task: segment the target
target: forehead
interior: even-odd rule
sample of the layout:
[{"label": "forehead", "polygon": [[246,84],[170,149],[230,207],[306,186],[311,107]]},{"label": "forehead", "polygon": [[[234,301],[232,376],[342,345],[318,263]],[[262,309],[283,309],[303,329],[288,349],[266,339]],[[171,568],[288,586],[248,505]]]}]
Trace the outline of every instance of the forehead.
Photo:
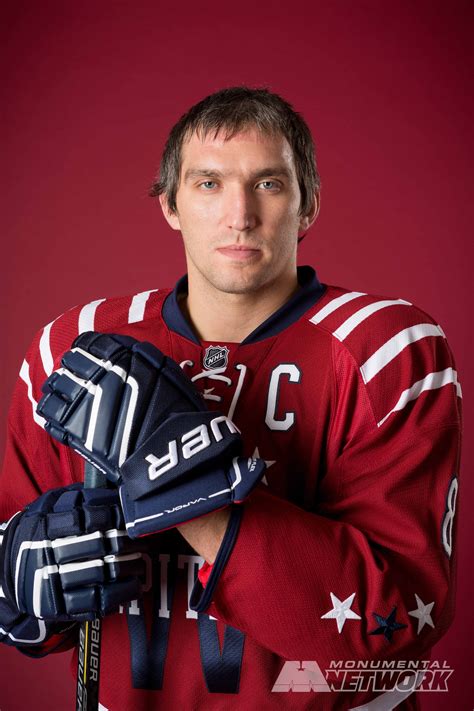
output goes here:
[{"label": "forehead", "polygon": [[293,152],[286,138],[281,133],[265,133],[253,128],[238,132],[229,139],[222,131],[216,135],[212,132],[206,135],[193,133],[188,140],[183,143],[181,168],[182,176],[187,169],[210,169],[243,172],[250,172],[268,166],[278,166],[285,167],[290,173],[295,173]]}]

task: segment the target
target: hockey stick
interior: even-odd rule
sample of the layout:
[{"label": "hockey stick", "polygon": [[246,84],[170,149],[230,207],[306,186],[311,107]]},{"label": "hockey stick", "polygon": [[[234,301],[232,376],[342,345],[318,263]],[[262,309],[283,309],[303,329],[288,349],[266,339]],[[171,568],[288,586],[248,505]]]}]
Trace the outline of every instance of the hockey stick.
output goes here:
[{"label": "hockey stick", "polygon": [[[100,663],[101,621],[99,616],[91,621],[86,621],[80,624],[78,658],[76,704],[76,711],[98,711],[99,705],[99,683]],[[106,477],[90,463],[86,461],[84,467],[84,486],[88,488],[103,488],[106,484]]]}]

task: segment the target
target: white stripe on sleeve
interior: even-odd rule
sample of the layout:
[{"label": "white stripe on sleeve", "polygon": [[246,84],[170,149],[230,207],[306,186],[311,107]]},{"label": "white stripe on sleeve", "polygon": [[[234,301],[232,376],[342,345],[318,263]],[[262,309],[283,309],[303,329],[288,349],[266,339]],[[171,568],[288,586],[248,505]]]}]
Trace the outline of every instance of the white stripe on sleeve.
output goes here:
[{"label": "white stripe on sleeve", "polygon": [[49,376],[52,372],[54,368],[54,362],[51,350],[50,337],[51,330],[54,320],[44,327],[40,340],[39,344],[40,354],[44,369],[45,373]]},{"label": "white stripe on sleeve", "polygon": [[318,324],[328,316],[342,306],[356,298],[367,295],[363,292],[349,292],[332,300],[309,320],[314,324]]},{"label": "white stripe on sleeve", "polygon": [[413,343],[426,337],[433,336],[445,336],[439,327],[432,324],[426,323],[420,324],[404,329],[390,339],[385,343],[371,356],[365,362],[360,369],[364,383],[367,384],[374,377],[389,363],[401,353],[404,348]]},{"label": "white stripe on sleeve", "polygon": [[21,367],[19,375],[21,379],[25,382],[27,386],[27,390],[28,398],[32,405],[32,412],[34,421],[40,426],[44,428],[45,423],[45,419],[39,415],[38,415],[36,411],[37,403],[33,397],[32,386],[29,370],[29,365],[26,360],[24,360]]},{"label": "white stripe on sleeve", "polygon": [[128,323],[133,323],[138,322],[143,320],[145,311],[146,304],[151,294],[157,291],[157,289],[151,289],[153,290],[144,291],[135,295],[132,300],[129,310],[128,319]]},{"label": "white stripe on sleeve", "polygon": [[406,305],[411,306],[411,303],[403,299],[389,300],[382,300],[368,305],[358,310],[350,317],[334,332],[334,336],[341,342],[358,326],[366,319],[381,309],[392,306],[401,305]]},{"label": "white stripe on sleeve", "polygon": [[416,382],[409,388],[403,391],[396,405],[377,423],[379,428],[383,424],[392,413],[402,410],[408,403],[418,398],[424,392],[430,390],[438,389],[448,384],[455,384],[457,395],[462,397],[459,383],[457,381],[457,372],[450,367],[442,371],[434,372],[429,374],[424,378]]},{"label": "white stripe on sleeve", "polygon": [[78,333],[80,334],[87,331],[94,331],[95,317],[96,311],[98,306],[106,300],[103,298],[91,302],[87,305],[83,306],[80,312],[78,320]]}]

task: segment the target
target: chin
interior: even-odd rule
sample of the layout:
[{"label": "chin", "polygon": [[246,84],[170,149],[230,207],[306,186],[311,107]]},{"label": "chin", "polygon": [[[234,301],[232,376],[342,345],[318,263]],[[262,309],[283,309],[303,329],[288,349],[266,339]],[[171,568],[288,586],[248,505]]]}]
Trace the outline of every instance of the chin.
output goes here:
[{"label": "chin", "polygon": [[255,292],[262,288],[265,284],[266,280],[262,278],[254,278],[243,279],[245,278],[223,279],[221,278],[214,281],[213,286],[220,291],[224,293],[235,294],[242,294]]}]

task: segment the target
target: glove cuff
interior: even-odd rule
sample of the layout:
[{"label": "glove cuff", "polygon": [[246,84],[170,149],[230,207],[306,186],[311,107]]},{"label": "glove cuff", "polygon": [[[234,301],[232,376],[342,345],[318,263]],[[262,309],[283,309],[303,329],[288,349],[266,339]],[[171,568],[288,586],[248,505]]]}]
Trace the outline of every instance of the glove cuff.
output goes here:
[{"label": "glove cuff", "polygon": [[259,481],[265,469],[265,463],[259,459],[248,459],[235,457],[230,468],[213,469],[196,477],[180,482],[177,486],[151,493],[148,497],[135,501],[129,497],[124,484],[120,488],[120,496],[128,535],[132,538],[143,536],[162,531],[229,505],[242,502],[248,495]]}]

